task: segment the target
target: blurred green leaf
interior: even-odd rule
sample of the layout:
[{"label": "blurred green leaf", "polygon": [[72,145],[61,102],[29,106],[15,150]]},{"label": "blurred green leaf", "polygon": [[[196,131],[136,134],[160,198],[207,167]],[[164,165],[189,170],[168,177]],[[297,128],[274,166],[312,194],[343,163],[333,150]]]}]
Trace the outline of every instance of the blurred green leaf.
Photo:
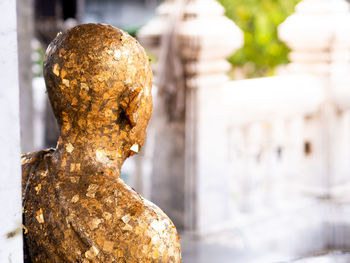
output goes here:
[{"label": "blurred green leaf", "polygon": [[301,0],[218,0],[225,8],[227,17],[233,20],[244,32],[244,46],[232,55],[229,60],[234,67],[242,67],[246,77],[253,77],[268,76],[273,74],[275,68],[279,65],[288,63],[287,56],[290,50],[285,44],[278,39],[277,32],[277,26],[281,23],[290,15],[294,12],[294,7]]}]

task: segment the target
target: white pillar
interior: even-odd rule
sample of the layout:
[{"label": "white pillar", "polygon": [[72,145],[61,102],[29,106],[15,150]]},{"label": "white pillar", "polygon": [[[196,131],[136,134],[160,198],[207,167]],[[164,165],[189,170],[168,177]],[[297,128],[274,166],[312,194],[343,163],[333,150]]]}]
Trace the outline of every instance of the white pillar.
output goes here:
[{"label": "white pillar", "polygon": [[[290,57],[291,63],[288,67],[288,73],[302,73],[311,74],[319,78],[323,85],[319,88],[325,90],[326,100],[323,104],[319,118],[319,126],[315,137],[321,138],[311,146],[315,149],[312,155],[316,154],[318,160],[312,164],[309,162],[313,170],[313,174],[306,172],[309,177],[313,176],[313,182],[311,187],[317,185],[329,192],[339,176],[338,169],[335,165],[338,159],[343,157],[339,155],[340,151],[336,147],[337,141],[339,141],[339,130],[337,126],[339,115],[337,112],[340,108],[335,99],[341,86],[345,86],[350,83],[350,61],[349,57],[350,41],[350,11],[348,2],[344,0],[303,0],[296,7],[296,12],[285,20],[279,27],[279,35],[282,40],[286,42],[291,49]],[[311,155],[305,160],[315,159]]]},{"label": "white pillar", "polygon": [[[158,55],[161,51],[159,47],[161,36],[170,32],[168,26],[173,20],[178,21],[175,25],[176,40],[180,48],[178,54],[182,64],[185,77],[185,93],[184,97],[185,111],[185,118],[178,122],[180,128],[174,130],[177,135],[169,139],[164,138],[158,138],[158,142],[164,143],[169,149],[168,160],[162,162],[166,172],[156,176],[164,176],[175,172],[171,169],[177,169],[178,178],[167,178],[171,182],[168,189],[164,188],[167,180],[163,180],[164,185],[159,185],[158,189],[162,189],[168,196],[172,194],[183,202],[182,211],[177,211],[182,217],[185,230],[201,234],[207,233],[216,230],[229,220],[229,199],[231,198],[229,188],[229,175],[225,169],[225,158],[224,154],[227,144],[222,142],[226,135],[219,117],[223,117],[220,108],[211,98],[218,96],[219,87],[229,79],[226,73],[230,68],[230,64],[226,61],[227,57],[243,44],[243,35],[239,28],[230,20],[224,16],[225,9],[215,0],[195,0],[179,1],[165,1],[159,8],[159,15],[141,30],[139,36],[145,46]],[[183,14],[172,14],[181,6]],[[161,144],[156,151],[166,152]],[[181,179],[182,181],[180,187],[176,187]],[[167,215],[172,215],[172,211],[167,211]],[[171,200],[176,205],[176,198]],[[171,165],[164,165],[167,161]],[[182,199],[177,197],[183,195]]]},{"label": "white pillar", "polygon": [[21,145],[21,149],[22,153],[34,151],[33,138],[33,109],[32,86],[32,57],[31,59],[32,51],[31,42],[33,35],[33,8],[34,4],[32,0],[17,0],[17,13],[18,11],[17,20],[18,43],[19,71],[20,103],[20,123]]},{"label": "white pillar", "polygon": [[[320,186],[323,191],[323,201],[319,204],[326,204],[330,211],[324,211],[325,229],[325,238],[327,249],[339,246],[342,232],[345,233],[349,227],[348,214],[350,207],[346,199],[350,188],[350,175],[349,159],[349,119],[350,99],[349,95],[350,75],[350,10],[349,3],[344,0],[303,0],[296,6],[296,13],[289,17],[279,28],[279,37],[287,43],[292,50],[290,57],[292,63],[288,66],[289,72],[313,74],[322,80],[323,86],[319,87],[325,90],[326,98],[320,110],[320,114],[313,116],[312,129],[313,133],[309,135],[313,150],[305,160],[305,164],[310,168],[302,173],[306,187],[312,190],[316,186]],[[344,240],[340,247],[345,248],[350,246],[349,240]]]},{"label": "white pillar", "polygon": [[0,131],[0,165],[1,171],[0,176],[1,180],[0,189],[0,262],[23,262],[22,228],[21,182],[20,159],[19,122],[19,97],[18,74],[17,49],[16,14],[16,1],[10,0],[2,0],[0,3],[1,16],[0,21],[0,73],[1,78],[0,99],[0,122],[1,126]]},{"label": "white pillar", "polygon": [[241,30],[230,20],[224,16],[225,9],[216,1],[210,0],[193,0],[188,2],[184,20],[179,30],[182,57],[184,58],[187,78],[186,83],[186,131],[185,168],[186,205],[185,215],[187,230],[202,234],[219,231],[226,226],[231,219],[231,193],[230,188],[231,174],[227,172],[226,162],[227,138],[225,122],[219,119],[223,117],[223,111],[214,98],[220,96],[220,87],[229,80],[226,72],[232,67],[225,59],[243,44],[243,35]]}]

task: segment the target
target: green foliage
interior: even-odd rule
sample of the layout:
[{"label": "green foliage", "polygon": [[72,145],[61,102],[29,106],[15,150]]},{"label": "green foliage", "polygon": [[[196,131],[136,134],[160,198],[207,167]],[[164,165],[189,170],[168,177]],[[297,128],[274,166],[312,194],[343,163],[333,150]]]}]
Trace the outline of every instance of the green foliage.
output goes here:
[{"label": "green foliage", "polygon": [[242,67],[246,77],[255,77],[273,75],[275,66],[288,63],[288,56],[289,49],[285,44],[278,39],[277,32],[277,26],[285,20],[290,15],[294,12],[294,7],[301,0],[218,0],[225,8],[227,17],[233,20],[244,32],[244,46],[228,59],[234,67]]},{"label": "green foliage", "polygon": [[32,72],[33,70],[33,76],[38,77],[42,77],[43,75],[43,63],[45,54],[45,50],[40,45],[32,51],[36,55],[34,60],[33,63]]}]

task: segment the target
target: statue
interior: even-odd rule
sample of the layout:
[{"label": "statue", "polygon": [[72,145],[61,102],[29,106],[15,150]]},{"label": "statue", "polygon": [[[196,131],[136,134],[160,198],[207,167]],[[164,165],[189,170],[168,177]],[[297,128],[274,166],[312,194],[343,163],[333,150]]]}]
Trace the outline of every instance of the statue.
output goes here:
[{"label": "statue", "polygon": [[58,34],[48,47],[44,61],[44,74],[48,95],[60,129],[60,135],[56,149],[49,149],[23,155],[22,160],[23,184],[22,182],[23,202],[24,245],[26,262],[54,263],[59,262],[133,262],[137,263],[158,262],[181,262],[180,242],[175,227],[168,217],[156,206],[131,189],[120,177],[120,170],[125,159],[139,151],[145,139],[146,128],[152,112],[152,100],[151,96],[152,74],[148,58],[144,50],[135,39],[123,31],[108,25],[96,24],[85,24],[77,26],[66,32]]}]

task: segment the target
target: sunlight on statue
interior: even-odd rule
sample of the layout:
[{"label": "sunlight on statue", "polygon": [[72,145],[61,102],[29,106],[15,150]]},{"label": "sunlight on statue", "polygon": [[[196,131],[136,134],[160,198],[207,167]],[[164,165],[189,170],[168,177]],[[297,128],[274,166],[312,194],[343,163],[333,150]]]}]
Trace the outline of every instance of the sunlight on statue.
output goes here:
[{"label": "sunlight on statue", "polygon": [[58,34],[47,49],[44,62],[44,74],[48,95],[60,129],[60,135],[56,149],[51,149],[25,154],[22,158],[23,184],[22,182],[25,255],[26,262],[145,262],[181,262],[180,242],[175,227],[168,217],[156,206],[131,189],[120,177],[120,170],[123,163],[128,157],[140,150],[145,140],[146,128],[152,112],[152,99],[151,95],[152,75],[148,58],[144,50],[135,39],[124,32],[111,26],[99,24],[86,24],[77,26],[62,34]]}]

